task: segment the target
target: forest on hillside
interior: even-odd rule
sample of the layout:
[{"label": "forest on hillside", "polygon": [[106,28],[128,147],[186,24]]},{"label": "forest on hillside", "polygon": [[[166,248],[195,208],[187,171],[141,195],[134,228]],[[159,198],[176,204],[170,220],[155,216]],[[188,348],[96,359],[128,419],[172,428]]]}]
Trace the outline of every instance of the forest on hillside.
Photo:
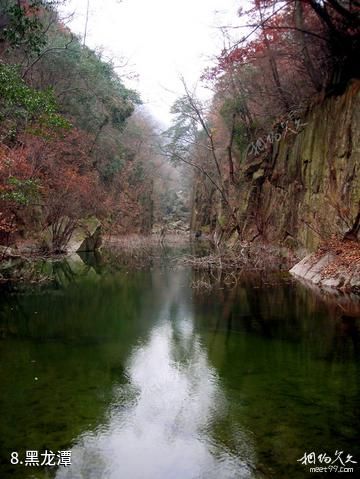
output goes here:
[{"label": "forest on hillside", "polygon": [[[153,119],[141,107],[141,100],[137,92],[126,87],[116,65],[99,51],[92,50],[64,24],[57,11],[62,1],[32,0],[25,1],[5,0],[0,3],[0,243],[7,245],[18,239],[36,237],[41,245],[54,252],[63,251],[79,220],[91,216],[99,218],[107,230],[116,233],[150,233],[156,214],[166,213],[162,209],[168,194],[164,186],[167,180],[171,182],[171,172],[163,168],[164,180],[154,173],[162,162],[154,139],[157,127]],[[50,227],[53,241],[46,245],[41,238]],[[152,196],[156,186],[158,202]]]}]

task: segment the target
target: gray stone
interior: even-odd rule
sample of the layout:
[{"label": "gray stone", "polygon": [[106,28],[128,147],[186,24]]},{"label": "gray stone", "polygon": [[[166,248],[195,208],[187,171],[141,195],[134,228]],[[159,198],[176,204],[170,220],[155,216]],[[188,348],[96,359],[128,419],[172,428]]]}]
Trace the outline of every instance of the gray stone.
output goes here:
[{"label": "gray stone", "polygon": [[299,278],[309,282],[321,288],[332,291],[339,290],[344,290],[356,292],[360,292],[360,267],[349,271],[343,268],[338,268],[335,274],[331,276],[324,276],[322,273],[325,267],[332,263],[335,258],[331,253],[327,253],[319,258],[313,254],[307,256],[293,267],[290,271],[290,273]]},{"label": "gray stone", "polygon": [[358,269],[352,276],[349,283],[351,287],[352,288],[360,290],[360,272]]},{"label": "gray stone", "polygon": [[325,287],[332,288],[337,288],[341,286],[342,282],[342,278],[340,277],[333,277],[331,278],[327,278],[322,280],[321,285]]},{"label": "gray stone", "polygon": [[16,256],[16,252],[11,248],[6,246],[1,246],[0,244],[0,259],[3,258],[11,257],[15,257]]},{"label": "gray stone", "polygon": [[297,276],[304,277],[307,272],[308,272],[312,265],[312,260],[311,262],[312,255],[310,254],[305,257],[290,270],[290,273],[295,275]]},{"label": "gray stone", "polygon": [[322,277],[320,273],[316,273],[312,276],[311,281],[311,282],[317,285],[321,283],[322,281]]},{"label": "gray stone", "polygon": [[322,270],[332,262],[334,258],[333,255],[332,255],[328,253],[320,258],[319,260],[314,263],[313,261],[313,263],[309,270],[305,273],[304,278],[305,279],[309,280],[314,282],[314,278],[318,279],[319,275],[321,278],[321,274]]},{"label": "gray stone", "polygon": [[101,230],[101,224],[98,219],[94,217],[84,220],[82,220],[79,225],[75,230],[71,238],[67,247],[67,252],[71,254],[72,253],[82,252],[95,251],[100,249],[102,243]]}]

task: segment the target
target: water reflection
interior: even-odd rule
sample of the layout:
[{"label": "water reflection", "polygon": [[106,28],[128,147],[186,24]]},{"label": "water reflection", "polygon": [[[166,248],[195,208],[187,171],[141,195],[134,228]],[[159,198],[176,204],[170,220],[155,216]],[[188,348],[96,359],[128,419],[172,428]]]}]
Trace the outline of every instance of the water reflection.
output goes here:
[{"label": "water reflection", "polygon": [[[338,448],[360,460],[360,448],[357,439],[360,429],[360,315],[354,302],[350,310],[341,296],[332,302],[298,284],[277,277],[253,276],[247,273],[232,287],[220,282],[213,289],[191,290],[190,285],[197,273],[173,268],[169,261],[154,255],[146,269],[134,269],[112,260],[96,262],[89,268],[80,263],[48,266],[57,281],[47,286],[0,291],[0,411],[0,477],[48,479],[56,474],[58,479],[234,479],[263,477],[280,479],[313,477],[296,461],[308,450],[333,454]],[[68,469],[14,467],[9,462],[10,452],[18,450],[22,457],[28,448],[39,450],[72,449],[73,465]]]},{"label": "water reflection", "polygon": [[[147,340],[137,345],[130,356],[126,369],[127,383],[119,385],[114,389],[113,400],[108,412],[108,421],[96,430],[84,433],[72,450],[72,468],[59,471],[56,477],[60,479],[94,478],[120,479],[124,478],[147,479],[244,478],[251,477],[252,461],[251,447],[244,433],[242,449],[246,452],[245,460],[240,459],[239,451],[232,452],[224,445],[218,444],[211,435],[215,424],[227,412],[227,404],[217,372],[209,363],[206,351],[202,345],[199,335],[195,334],[192,313],[181,290],[184,278],[184,272],[171,273],[166,291],[166,299],[159,313],[159,320],[152,330]],[[155,273],[154,282],[160,278]]]}]

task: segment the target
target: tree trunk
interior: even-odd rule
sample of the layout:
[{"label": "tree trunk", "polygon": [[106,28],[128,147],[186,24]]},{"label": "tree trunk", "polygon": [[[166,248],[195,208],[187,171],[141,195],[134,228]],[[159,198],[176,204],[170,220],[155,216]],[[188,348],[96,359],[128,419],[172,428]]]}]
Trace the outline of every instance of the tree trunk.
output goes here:
[{"label": "tree trunk", "polygon": [[264,36],[264,41],[268,55],[272,74],[276,88],[278,92],[280,98],[286,110],[290,110],[290,106],[288,102],[284,91],[281,84],[280,77],[274,55],[264,27],[264,20],[262,12],[259,6],[259,13],[262,27],[262,31]]},{"label": "tree trunk", "polygon": [[237,184],[236,183],[234,175],[234,167],[232,154],[232,150],[235,133],[235,131],[236,113],[233,113],[232,118],[232,124],[230,136],[229,143],[227,147],[228,156],[229,170],[229,174],[230,180],[233,185]]},{"label": "tree trunk", "polygon": [[351,229],[347,232],[345,234],[343,239],[346,240],[352,240],[356,241],[360,238],[358,238],[360,231],[360,208],[359,211],[357,215],[353,225]]},{"label": "tree trunk", "polygon": [[296,0],[295,5],[295,24],[298,29],[297,35],[300,43],[302,47],[303,59],[304,64],[311,80],[317,91],[319,92],[322,90],[322,86],[315,69],[309,52],[307,44],[307,40],[304,27],[303,10],[302,2],[300,0]]}]

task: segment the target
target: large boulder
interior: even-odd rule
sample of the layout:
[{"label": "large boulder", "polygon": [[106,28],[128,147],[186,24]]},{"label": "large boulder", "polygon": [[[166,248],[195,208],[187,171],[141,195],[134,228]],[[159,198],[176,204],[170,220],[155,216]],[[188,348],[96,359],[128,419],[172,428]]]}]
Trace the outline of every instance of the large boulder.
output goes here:
[{"label": "large boulder", "polygon": [[[53,236],[53,231],[51,226],[45,230],[42,236],[42,242],[39,248],[46,251],[55,252],[66,252],[70,254],[80,252],[95,251],[100,249],[102,243],[101,230],[101,225],[98,219],[94,217],[90,217],[79,221],[71,236],[71,237],[67,244],[61,244],[61,247],[55,245],[56,241]],[[71,221],[68,217],[64,217],[59,220],[60,228],[60,235],[62,231],[61,228],[63,228]]]},{"label": "large boulder", "polygon": [[70,240],[67,247],[67,252],[70,253],[84,252],[95,251],[99,250],[102,244],[101,227],[101,223],[96,217],[92,217],[85,220],[81,220],[78,226],[74,231]]},{"label": "large boulder", "polygon": [[357,243],[353,243],[353,251],[336,251],[310,254],[293,267],[290,271],[291,274],[315,285],[323,289],[330,290],[340,290],[360,294],[360,264],[358,260],[358,254],[356,253]]}]

